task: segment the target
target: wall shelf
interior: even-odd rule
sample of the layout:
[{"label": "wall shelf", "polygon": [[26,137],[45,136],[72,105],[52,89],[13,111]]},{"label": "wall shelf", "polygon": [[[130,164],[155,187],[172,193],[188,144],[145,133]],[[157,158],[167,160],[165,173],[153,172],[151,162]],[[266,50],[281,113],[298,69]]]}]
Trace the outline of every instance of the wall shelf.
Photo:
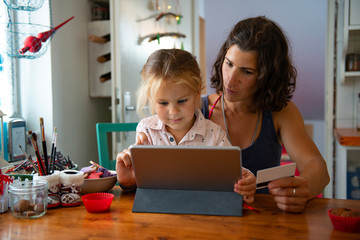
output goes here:
[{"label": "wall shelf", "polygon": [[350,25],[348,28],[349,31],[355,31],[360,30],[360,25]]},{"label": "wall shelf", "polygon": [[354,53],[353,51],[357,52],[359,50],[352,49],[353,45],[350,44],[350,34],[358,34],[357,31],[360,31],[360,19],[358,16],[360,6],[359,1],[351,0],[338,0],[339,5],[338,20],[337,41],[337,67],[340,71],[337,71],[337,77],[341,85],[345,85],[347,79],[351,79],[353,78],[360,77],[360,71],[353,72],[349,72],[345,71],[345,66],[346,58],[347,54]]},{"label": "wall shelf", "polygon": [[355,168],[360,167],[360,131],[353,127],[356,119],[356,100],[360,91],[360,85],[356,80],[360,79],[360,71],[346,71],[346,57],[348,54],[359,53],[360,49],[358,47],[359,41],[360,19],[359,15],[360,9],[360,1],[356,0],[337,0],[338,5],[337,18],[337,29],[336,40],[337,44],[336,53],[336,80],[339,83],[336,88],[336,97],[335,110],[336,108],[334,136],[336,138],[335,149],[335,166],[334,171],[335,173],[333,181],[335,185],[334,194],[334,198],[349,199],[360,199],[360,187],[352,185],[352,174],[356,174]]},{"label": "wall shelf", "polygon": [[360,187],[357,185],[353,186],[352,181],[353,176],[352,175],[356,174],[356,167],[360,165],[359,157],[360,155],[360,131],[354,128],[337,128],[333,131],[336,138],[336,153],[337,157],[336,166],[336,173],[335,171],[336,180],[335,182],[336,186],[335,197],[343,199],[360,199],[358,192],[360,192]]},{"label": "wall shelf", "polygon": [[334,134],[337,140],[341,145],[346,146],[356,146],[360,147],[360,131],[355,128],[337,128],[334,130]]},{"label": "wall shelf", "polygon": [[[99,56],[105,55],[111,52],[110,41],[102,44],[94,42],[88,41],[88,49],[89,79],[89,91],[90,97],[111,97],[111,80],[107,81],[101,81],[101,76],[107,73],[111,72],[111,61],[101,62],[97,60]],[[88,23],[88,35],[104,36],[110,33],[110,20],[104,20],[102,21],[92,21]]]},{"label": "wall shelf", "polygon": [[346,71],[345,74],[345,78],[353,78],[360,77],[360,71]]}]

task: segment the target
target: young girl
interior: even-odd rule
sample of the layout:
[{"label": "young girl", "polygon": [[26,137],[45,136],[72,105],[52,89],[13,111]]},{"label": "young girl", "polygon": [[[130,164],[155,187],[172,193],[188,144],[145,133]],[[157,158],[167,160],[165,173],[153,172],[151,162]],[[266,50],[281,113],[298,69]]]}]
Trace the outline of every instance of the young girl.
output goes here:
[{"label": "young girl", "polygon": [[[137,108],[140,115],[144,115],[142,109],[149,103],[152,115],[153,116],[142,119],[137,127],[137,140],[136,144],[159,145],[206,146],[232,146],[221,127],[209,120],[205,119],[200,110],[201,104],[201,91],[203,86],[199,67],[196,60],[189,52],[177,49],[162,49],[156,51],[150,55],[142,71],[142,80],[141,85],[138,91],[138,97]],[[132,169],[130,155],[128,149],[118,154],[116,166],[117,174],[120,185],[124,190],[134,189],[136,185],[134,173]],[[248,202],[252,202],[255,191],[255,177],[248,169],[242,169],[243,179],[239,180],[234,186],[234,191],[244,196],[244,200]],[[218,163],[221,164],[220,158]]]}]

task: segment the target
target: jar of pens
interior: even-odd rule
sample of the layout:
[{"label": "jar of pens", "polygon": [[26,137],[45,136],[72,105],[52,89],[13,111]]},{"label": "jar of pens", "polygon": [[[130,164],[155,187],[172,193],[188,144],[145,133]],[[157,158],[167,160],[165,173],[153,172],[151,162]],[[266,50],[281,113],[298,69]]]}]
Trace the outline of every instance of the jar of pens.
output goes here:
[{"label": "jar of pens", "polygon": [[23,154],[26,159],[19,164],[15,164],[4,173],[15,178],[20,177],[23,181],[25,177],[26,178],[32,181],[34,174],[38,174],[40,176],[45,176],[53,173],[56,171],[60,171],[72,169],[74,170],[78,169],[78,165],[73,162],[67,154],[66,158],[62,152],[58,150],[57,145],[57,129],[58,128],[54,127],[52,139],[50,155],[48,154],[43,121],[43,118],[40,118],[40,125],[42,138],[42,142],[43,154],[41,154],[38,144],[38,137],[36,133],[32,131],[28,131],[28,136],[30,140],[35,153],[35,159],[32,158],[30,154],[25,151],[22,146],[18,145]]},{"label": "jar of pens", "polygon": [[[28,156],[24,161],[20,162],[22,163],[7,166],[3,168],[5,173],[5,174],[10,176],[14,179],[18,179],[19,177],[22,181],[23,180],[27,179],[32,180],[35,173],[36,175],[38,170],[37,162],[33,160],[33,164],[30,163],[29,158],[33,159],[30,153]],[[72,161],[68,155],[65,157],[63,153],[59,150],[57,150],[55,154],[54,163],[54,171],[59,171],[71,169],[76,170],[78,169],[78,165]],[[50,156],[48,156],[48,159],[50,159]],[[35,169],[34,167],[33,165],[35,165]]]},{"label": "jar of pens", "polygon": [[[47,207],[48,209],[57,207],[62,205],[61,196],[62,198],[62,188],[61,175],[63,171],[73,170],[77,169],[77,165],[72,162],[69,156],[65,157],[63,155],[60,151],[57,151],[57,130],[55,126],[53,133],[50,154],[48,154],[45,135],[44,122],[43,118],[40,118],[40,124],[41,140],[38,137],[34,131],[28,131],[28,136],[31,142],[31,144],[35,153],[35,159],[28,155],[20,145],[19,147],[27,159],[20,164],[15,166],[7,171],[7,173],[10,177],[12,174],[16,176],[18,172],[23,172],[30,173],[31,177],[28,179],[39,180],[45,180],[48,184]],[[42,155],[40,151],[40,148],[37,141],[41,141]],[[80,179],[83,179],[82,175]]]},{"label": "jar of pens", "polygon": [[40,154],[39,148],[37,144],[37,135],[33,132],[29,131],[28,133],[34,149],[37,161],[37,174],[34,174],[34,180],[46,180],[49,186],[48,199],[48,208],[54,208],[60,206],[76,206],[80,205],[80,186],[82,185],[84,177],[83,178],[83,173],[75,170],[67,170],[55,171],[56,159],[57,137],[57,133],[56,128],[54,128],[53,137],[50,156],[48,156],[47,151],[43,118],[40,118],[41,140],[43,152],[42,157]]}]

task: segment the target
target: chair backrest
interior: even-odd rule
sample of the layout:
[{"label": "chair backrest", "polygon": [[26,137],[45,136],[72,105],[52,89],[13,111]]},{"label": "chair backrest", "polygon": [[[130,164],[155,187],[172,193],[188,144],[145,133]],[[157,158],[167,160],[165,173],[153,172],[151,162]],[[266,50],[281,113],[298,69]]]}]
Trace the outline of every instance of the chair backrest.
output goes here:
[{"label": "chair backrest", "polygon": [[115,170],[116,166],[116,160],[110,159],[109,155],[109,151],[107,133],[112,132],[123,132],[136,131],[136,128],[138,123],[97,123],[96,125],[97,141],[98,149],[99,161],[99,165],[100,165],[107,169],[111,170]]}]

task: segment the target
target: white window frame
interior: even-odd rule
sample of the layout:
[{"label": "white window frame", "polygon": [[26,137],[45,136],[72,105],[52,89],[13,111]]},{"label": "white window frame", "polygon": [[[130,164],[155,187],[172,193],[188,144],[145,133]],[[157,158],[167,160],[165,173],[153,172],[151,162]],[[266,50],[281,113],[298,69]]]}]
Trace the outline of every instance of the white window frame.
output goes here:
[{"label": "white window frame", "polygon": [[0,53],[4,61],[0,65],[1,70],[0,73],[0,110],[5,113],[7,118],[19,115],[18,94],[17,88],[16,65],[16,59],[12,57],[7,55],[7,50],[9,47],[8,40],[8,34],[9,34],[6,30],[6,26],[10,19],[9,14],[13,14],[13,10],[7,9],[7,7],[3,1],[1,1],[0,6]]}]

